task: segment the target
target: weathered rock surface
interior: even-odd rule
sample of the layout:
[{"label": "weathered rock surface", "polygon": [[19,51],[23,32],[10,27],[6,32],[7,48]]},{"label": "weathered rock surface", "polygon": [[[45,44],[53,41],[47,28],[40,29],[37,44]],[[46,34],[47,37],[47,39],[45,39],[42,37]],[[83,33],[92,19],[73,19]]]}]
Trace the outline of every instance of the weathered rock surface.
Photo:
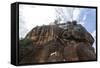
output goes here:
[{"label": "weathered rock surface", "polygon": [[53,25],[48,25],[38,26],[32,29],[27,35],[24,39],[26,39],[30,40],[30,44],[29,42],[25,47],[21,47],[24,45],[22,44],[21,43],[23,43],[24,42],[20,42],[20,55],[19,54],[20,59],[20,63],[37,63],[54,62],[71,61],[89,60],[96,60],[96,55],[94,51],[94,48],[92,46],[94,42],[94,38],[92,36],[81,24],[77,24],[77,22],[75,21],[71,22],[68,22],[66,28],[63,28],[59,27],[59,24]]}]

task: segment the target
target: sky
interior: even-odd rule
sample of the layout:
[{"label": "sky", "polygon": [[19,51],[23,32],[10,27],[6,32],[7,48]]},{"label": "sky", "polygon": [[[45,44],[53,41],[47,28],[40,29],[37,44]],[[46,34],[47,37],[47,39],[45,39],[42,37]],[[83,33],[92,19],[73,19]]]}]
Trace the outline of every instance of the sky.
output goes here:
[{"label": "sky", "polygon": [[[54,19],[58,19],[59,17],[61,18],[60,23],[65,23],[67,21],[77,20],[79,24],[81,24],[86,28],[89,33],[92,33],[90,34],[94,37],[95,41],[96,41],[96,9],[86,8],[81,8],[65,7],[57,7],[47,6],[31,5],[19,5],[19,38],[24,38],[29,31],[36,26],[40,26],[44,24],[45,25],[51,24],[56,20]],[[96,48],[96,42],[95,43],[94,41],[93,47]]]}]

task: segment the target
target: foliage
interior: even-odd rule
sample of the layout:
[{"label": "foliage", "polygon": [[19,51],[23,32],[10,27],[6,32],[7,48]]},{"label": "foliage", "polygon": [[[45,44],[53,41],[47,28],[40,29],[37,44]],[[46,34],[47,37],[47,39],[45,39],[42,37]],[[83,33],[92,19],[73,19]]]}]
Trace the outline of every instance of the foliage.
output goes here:
[{"label": "foliage", "polygon": [[29,39],[25,39],[27,38],[19,40],[19,45],[24,46],[26,46],[32,44],[32,41]]}]

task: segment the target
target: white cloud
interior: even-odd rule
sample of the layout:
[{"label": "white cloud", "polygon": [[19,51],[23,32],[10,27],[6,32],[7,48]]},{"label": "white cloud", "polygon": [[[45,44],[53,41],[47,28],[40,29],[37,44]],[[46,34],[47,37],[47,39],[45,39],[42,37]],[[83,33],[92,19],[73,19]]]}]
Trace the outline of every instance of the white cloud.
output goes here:
[{"label": "white cloud", "polygon": [[85,21],[87,17],[87,14],[85,14],[82,20],[83,21]]},{"label": "white cloud", "polygon": [[71,21],[72,20],[73,12],[73,8],[71,7],[66,7],[68,8],[62,7],[58,7],[60,8],[56,8],[56,12],[57,10],[56,15],[56,16],[61,18],[62,21],[66,22],[67,21]]},{"label": "white cloud", "polygon": [[[85,13],[81,20],[80,20],[79,16],[77,20],[78,20],[80,25],[81,23],[85,28],[85,25],[86,21],[85,21],[87,17],[87,13],[86,15]],[[81,10],[80,11],[81,13]],[[79,15],[80,17],[80,14]]]},{"label": "white cloud", "polygon": [[96,35],[96,31],[95,29],[92,33],[92,36],[95,37]]},{"label": "white cloud", "polygon": [[66,8],[66,13],[65,11],[66,17],[69,21],[72,21],[73,16],[73,12],[74,8],[68,7],[70,8]]},{"label": "white cloud", "polygon": [[[69,20],[70,22],[72,18],[71,16],[73,15],[73,9],[75,8],[67,7],[68,8],[62,7],[56,7],[52,6],[54,7],[49,6],[45,6],[31,5],[20,5],[19,8],[19,23],[20,21],[19,26],[19,32],[20,38],[23,37],[25,37],[28,32],[33,28],[38,25],[39,26],[44,25],[42,24],[48,25],[50,23],[54,22],[54,21],[57,17],[55,16],[60,16],[61,17],[63,21],[59,22],[62,23],[60,22],[65,22]],[[78,18],[78,14],[80,13],[79,9],[75,9],[74,17],[77,18]],[[60,14],[58,12],[58,15],[56,15],[57,13],[55,9],[57,9]]]},{"label": "white cloud", "polygon": [[79,16],[81,11],[80,8],[74,8],[73,13],[73,20],[75,20],[79,21]]},{"label": "white cloud", "polygon": [[[73,17],[73,20],[75,20],[79,21],[79,16],[81,12],[81,9],[77,8],[70,7],[64,8],[66,7],[56,7],[52,6],[54,7],[49,6],[45,6],[31,5],[20,5],[19,8],[19,35],[21,39],[21,37],[24,38],[29,31],[33,28],[38,25],[39,26],[44,25],[42,24],[48,25],[50,23],[54,22],[54,21],[57,17],[55,16],[59,16],[63,19],[59,22],[62,23],[67,21],[71,21]],[[86,15],[84,15],[83,20],[78,23],[82,24],[84,27],[86,16]],[[59,13],[57,14],[56,10],[58,10]]]},{"label": "white cloud", "polygon": [[[25,37],[26,34],[34,27],[38,25],[39,26],[45,24],[45,25],[49,24],[49,23],[54,21],[55,17],[55,14],[54,7],[47,6],[49,7],[43,6],[39,6],[35,5],[37,6],[33,5],[35,6],[31,5],[20,5],[19,8],[19,12],[20,10],[19,15],[19,19],[20,25],[19,26],[20,30],[19,28],[19,33],[20,37]],[[24,22],[21,21],[22,19],[23,21]]]},{"label": "white cloud", "polygon": [[[61,8],[63,7],[55,9],[58,11],[57,17],[58,16],[60,16],[62,19],[63,20],[66,22],[66,21],[70,21],[75,20],[79,21],[79,16],[81,12],[81,8],[70,7],[64,8],[66,7]],[[61,10],[62,10],[62,11],[61,12]],[[62,12],[63,12],[63,13],[62,14]]]},{"label": "white cloud", "polygon": [[84,21],[81,21],[77,23],[80,24],[84,26],[85,26],[85,22]]}]

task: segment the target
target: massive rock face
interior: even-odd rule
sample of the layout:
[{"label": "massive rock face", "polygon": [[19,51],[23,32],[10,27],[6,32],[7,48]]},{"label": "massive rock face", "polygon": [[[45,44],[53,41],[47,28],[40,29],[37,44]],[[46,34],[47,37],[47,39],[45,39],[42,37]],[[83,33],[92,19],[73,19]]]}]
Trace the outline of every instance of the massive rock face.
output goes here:
[{"label": "massive rock face", "polygon": [[71,22],[67,22],[66,27],[67,28],[60,27],[58,27],[62,25],[61,24],[59,25],[60,24],[53,25],[49,25],[37,26],[30,31],[23,40],[29,40],[29,44],[28,42],[24,42],[25,46],[26,45],[24,48],[22,43],[21,41],[19,47],[20,47],[19,51],[20,63],[40,63],[51,62],[55,62],[72,61],[89,60],[96,60],[96,56],[94,50],[94,48],[92,46],[94,42],[94,38],[91,35],[81,24],[77,24],[77,22],[75,21]]}]

